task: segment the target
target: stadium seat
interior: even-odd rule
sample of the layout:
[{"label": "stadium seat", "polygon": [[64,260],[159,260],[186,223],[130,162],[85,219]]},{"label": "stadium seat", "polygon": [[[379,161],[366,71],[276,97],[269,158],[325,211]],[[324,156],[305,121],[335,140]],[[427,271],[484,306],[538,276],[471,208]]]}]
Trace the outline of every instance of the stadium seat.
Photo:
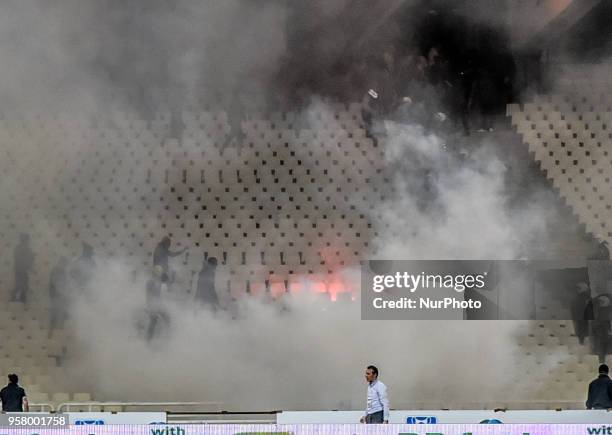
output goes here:
[{"label": "stadium seat", "polygon": [[63,393],[57,392],[59,393],[53,393],[51,397],[51,401],[57,406],[63,403],[71,402],[70,401],[70,395],[67,393]]},{"label": "stadium seat", "polygon": [[31,404],[45,404],[50,403],[50,401],[49,394],[45,393],[38,392],[34,393],[26,393],[28,394],[28,398]]},{"label": "stadium seat", "polygon": [[74,393],[73,396],[73,401],[76,402],[87,402],[91,401],[91,395],[88,393]]}]

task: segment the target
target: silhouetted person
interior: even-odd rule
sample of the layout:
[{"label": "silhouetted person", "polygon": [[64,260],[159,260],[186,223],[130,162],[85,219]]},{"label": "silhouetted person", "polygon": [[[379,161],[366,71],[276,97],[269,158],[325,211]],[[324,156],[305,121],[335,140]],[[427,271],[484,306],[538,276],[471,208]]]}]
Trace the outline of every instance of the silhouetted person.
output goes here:
[{"label": "silhouetted person", "polygon": [[479,127],[478,131],[483,131],[492,130],[492,117],[495,113],[496,109],[499,105],[500,98],[497,87],[492,75],[488,69],[488,65],[484,65],[477,69],[474,85],[474,98],[473,102],[478,110],[479,120]]},{"label": "silhouetted person", "polygon": [[599,367],[599,373],[598,378],[594,380],[589,384],[588,391],[588,397],[586,403],[587,409],[608,409],[612,408],[612,380],[608,377],[609,367],[605,364],[601,364]]},{"label": "silhouetted person", "polygon": [[593,299],[592,307],[594,320],[591,322],[594,341],[594,352],[598,355],[600,363],[605,362],[605,359],[608,352],[610,333],[610,325],[611,303],[609,295],[600,295]]},{"label": "silhouetted person", "polygon": [[14,250],[14,288],[11,297],[11,301],[21,302],[25,303],[27,299],[27,295],[29,291],[29,274],[32,268],[34,260],[34,255],[30,246],[30,236],[27,234],[21,234],[19,243]]},{"label": "silhouetted person", "polygon": [[147,340],[150,340],[159,334],[160,330],[168,323],[168,317],[165,311],[164,311],[161,299],[162,285],[161,277],[163,272],[161,266],[155,266],[152,275],[146,285],[146,309],[148,317],[147,333]]},{"label": "silhouetted person", "polygon": [[68,312],[67,308],[68,300],[68,262],[65,257],[61,257],[50,273],[49,291],[50,301],[50,330],[61,328],[63,328]]},{"label": "silhouetted person", "polygon": [[587,305],[589,304],[590,298],[590,290],[587,284],[582,282],[577,285],[577,293],[571,303],[571,314],[574,325],[575,334],[578,338],[580,344],[584,344],[584,340],[588,335]]},{"label": "silhouetted person", "polygon": [[0,400],[2,403],[2,412],[29,412],[29,406],[26,394],[24,389],[18,385],[18,376],[15,374],[8,374],[9,384],[0,391]]},{"label": "silhouetted person", "polygon": [[162,270],[161,280],[163,283],[169,284],[174,280],[169,268],[169,258],[179,256],[186,252],[187,248],[186,246],[180,251],[174,252],[170,251],[171,243],[170,237],[166,236],[158,243],[153,254],[153,266],[160,266]]},{"label": "silhouetted person", "polygon": [[204,261],[201,271],[199,272],[196,295],[195,297],[198,302],[203,305],[206,305],[214,309],[218,307],[219,303],[218,296],[215,287],[215,280],[217,263],[217,259],[214,257],[210,257]]},{"label": "silhouetted person", "polygon": [[95,267],[94,251],[92,246],[86,243],[83,243],[81,256],[77,259],[70,272],[71,277],[74,283],[75,288],[81,291],[86,290],[92,280]]},{"label": "silhouetted person", "polygon": [[499,69],[502,73],[500,77],[502,81],[503,104],[513,103],[515,99],[516,65],[514,57],[511,50],[505,48],[500,54],[499,65]]},{"label": "silhouetted person", "polygon": [[147,281],[146,288],[146,298],[147,306],[152,306],[156,305],[160,302],[161,296],[161,287],[162,283],[161,280],[161,276],[163,272],[161,266],[155,266],[151,278]]},{"label": "silhouetted person", "polygon": [[600,260],[609,261],[610,259],[610,253],[606,241],[601,241],[598,246],[597,253],[597,259]]},{"label": "silhouetted person", "polygon": [[474,64],[473,58],[469,55],[466,59],[464,67],[459,73],[457,89],[455,90],[457,99],[456,106],[457,107],[456,112],[461,121],[465,135],[470,135],[470,123],[474,102],[475,89],[477,77],[477,70]]}]

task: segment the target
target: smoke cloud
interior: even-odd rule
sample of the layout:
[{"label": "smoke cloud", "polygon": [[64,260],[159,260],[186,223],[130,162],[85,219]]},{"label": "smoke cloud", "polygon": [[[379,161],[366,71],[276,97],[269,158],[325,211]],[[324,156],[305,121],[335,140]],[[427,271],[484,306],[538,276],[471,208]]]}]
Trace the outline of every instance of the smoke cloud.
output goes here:
[{"label": "smoke cloud", "polygon": [[145,104],[152,110],[166,109],[173,104],[199,104],[198,97],[213,102],[229,92],[243,87],[253,92],[267,87],[276,73],[280,59],[285,49],[285,6],[276,2],[255,3],[236,0],[203,3],[187,0],[172,3],[156,0],[144,3],[136,1],[118,2],[111,0],[89,3],[68,0],[60,2],[29,2],[9,1],[3,5],[0,56],[7,60],[0,88],[0,93],[11,109],[43,110],[57,109],[98,114],[112,107],[116,109],[135,109]]},{"label": "smoke cloud", "polygon": [[[72,357],[73,371],[85,371],[80,379],[88,379],[99,399],[200,400],[222,402],[224,409],[360,409],[363,395],[362,371],[367,364],[376,364],[381,370],[381,377],[390,387],[394,407],[427,403],[434,407],[468,403],[505,403],[537,396],[539,389],[516,391],[509,388],[522,371],[517,364],[517,333],[526,330],[524,322],[361,322],[358,303],[324,302],[314,294],[288,295],[274,303],[253,297],[242,296],[232,310],[216,313],[194,309],[189,294],[167,294],[165,306],[172,324],[161,336],[147,343],[137,325],[143,318],[145,269],[136,280],[127,268],[113,258],[100,267],[88,296],[82,298],[74,309],[77,354]],[[373,257],[391,259],[510,259],[530,253],[521,251],[529,242],[548,243],[543,229],[552,217],[540,207],[524,207],[519,216],[508,208],[505,188],[506,168],[488,142],[470,149],[451,150],[439,136],[416,125],[387,124],[388,136],[380,140],[395,195],[389,200],[372,200],[366,204],[353,197],[357,210],[369,208],[378,235],[373,239]],[[332,110],[319,101],[304,115],[313,122],[326,118]],[[339,269],[343,279],[357,294],[359,278],[358,269]],[[424,171],[429,171],[428,186],[424,186]],[[563,355],[550,355],[551,365]]]},{"label": "smoke cloud", "polygon": [[[134,327],[134,319],[143,312],[143,297],[133,290],[134,284],[120,266],[109,264],[96,280],[95,295],[76,310],[77,342],[82,354],[75,357],[73,370],[88,378],[99,399],[182,401],[210,401],[223,403],[223,409],[247,410],[294,409],[361,409],[364,390],[363,372],[367,364],[377,364],[381,371],[381,379],[389,385],[394,407],[416,402],[450,403],[481,402],[487,400],[509,400],[507,389],[511,381],[514,324],[505,322],[486,325],[477,322],[364,322],[359,319],[358,304],[323,303],[312,295],[288,296],[281,305],[266,303],[258,299],[244,298],[239,301],[239,315],[236,319],[224,312],[195,311],[186,301],[168,302],[166,306],[172,320],[170,330],[147,345]],[[499,372],[507,373],[505,380],[483,384],[482,379],[494,379]],[[482,351],[487,353],[486,363],[482,361]]]},{"label": "smoke cloud", "polygon": [[[233,306],[225,288],[218,288],[227,311],[194,310],[191,293],[181,292],[163,295],[171,326],[150,344],[143,337],[145,282],[151,271],[149,255],[176,210],[194,203],[178,203],[166,180],[189,168],[189,156],[213,149],[213,138],[172,138],[168,119],[160,115],[171,105],[186,107],[219,99],[226,101],[232,92],[245,92],[253,106],[260,108],[274,91],[287,46],[287,8],[282,2],[167,2],[116,2],[108,0],[89,4],[68,0],[59,3],[10,1],[2,6],[0,17],[0,58],[5,60],[0,95],[11,110],[49,113],[18,124],[5,121],[0,205],[5,213],[3,245],[10,250],[19,232],[30,230],[37,257],[35,286],[44,301],[49,271],[60,254],[76,257],[81,241],[104,241],[107,245],[94,247],[100,254],[90,290],[71,301],[72,351],[66,363],[72,379],[60,380],[57,388],[90,389],[98,400],[220,401],[225,409],[361,409],[365,392],[362,374],[366,365],[376,364],[389,388],[393,407],[418,402],[452,403],[506,401],[534,396],[539,390],[509,392],[514,379],[524,374],[515,366],[516,337],[525,325],[519,322],[364,322],[359,319],[357,268],[337,265],[335,272],[356,295],[356,303],[326,302],[312,294],[288,295],[276,303],[243,296]],[[502,142],[460,140],[410,121],[390,122],[360,169],[344,151],[312,140],[299,156],[310,169],[335,159],[353,181],[341,180],[370,194],[347,194],[346,213],[364,214],[372,224],[372,239],[362,258],[405,259],[510,259],[537,254],[556,255],[549,226],[566,222],[556,215],[557,205],[542,188],[521,195],[520,208],[511,205],[515,193],[507,189],[512,174]],[[333,104],[313,94],[313,103],[298,116],[299,124],[315,132],[340,129]],[[188,246],[196,265],[206,247],[185,236],[173,238],[179,246]],[[323,2],[322,16],[341,21],[346,2]],[[346,44],[336,41],[313,49],[323,58],[333,58]],[[136,135],[142,148],[126,146],[131,140],[124,125],[144,125]],[[13,275],[8,262],[2,264],[2,285],[8,289]],[[145,105],[156,115],[145,121],[137,110]],[[215,172],[228,166],[222,158],[206,167]],[[130,209],[143,195],[150,199],[140,210]],[[180,276],[193,264],[174,264]],[[191,276],[181,276],[186,288],[192,288]],[[314,201],[324,205],[323,196],[313,190]],[[243,162],[257,152],[242,150]]]}]

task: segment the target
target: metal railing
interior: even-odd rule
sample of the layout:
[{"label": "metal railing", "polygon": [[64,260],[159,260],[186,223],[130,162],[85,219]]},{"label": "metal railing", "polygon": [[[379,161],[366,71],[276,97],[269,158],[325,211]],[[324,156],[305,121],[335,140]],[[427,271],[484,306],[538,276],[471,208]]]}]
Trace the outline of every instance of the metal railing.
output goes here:
[{"label": "metal railing", "polygon": [[[166,413],[168,423],[185,424],[275,424],[277,420],[277,414],[283,411],[260,411],[232,412],[222,410],[223,402],[118,402],[87,401],[89,402],[68,402],[60,404],[56,409],[51,403],[35,403],[30,405],[32,409],[51,412],[76,412],[83,411],[106,412],[112,411],[121,412],[154,411]],[[461,402],[457,403],[436,401],[402,402],[394,404],[394,409],[411,410],[417,411],[422,410],[434,411],[439,410],[486,410],[491,411],[524,410],[573,410],[585,408],[584,402],[573,400],[520,400],[522,401],[476,402]]]},{"label": "metal railing", "polygon": [[46,412],[51,413],[55,412],[55,408],[53,404],[49,403],[29,403],[29,407],[31,412]]},{"label": "metal railing", "polygon": [[568,410],[585,409],[585,401],[567,400],[539,400],[498,401],[474,402],[460,402],[456,403],[450,402],[430,401],[408,402],[393,403],[395,409],[410,410],[495,410],[503,411],[508,410]]},{"label": "metal railing", "polygon": [[188,412],[184,413],[176,412],[167,412],[167,422],[179,424],[277,424],[276,416],[280,411],[260,411],[238,412],[221,411],[219,412]]}]

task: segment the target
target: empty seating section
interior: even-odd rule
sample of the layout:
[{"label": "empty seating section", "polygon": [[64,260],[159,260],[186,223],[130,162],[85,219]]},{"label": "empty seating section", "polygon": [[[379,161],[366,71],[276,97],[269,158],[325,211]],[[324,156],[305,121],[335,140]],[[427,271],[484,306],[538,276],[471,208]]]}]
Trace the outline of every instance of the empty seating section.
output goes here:
[{"label": "empty seating section", "polygon": [[544,401],[567,401],[576,402],[571,405],[583,410],[588,382],[593,379],[595,370],[598,364],[598,357],[589,353],[588,346],[579,344],[574,332],[572,322],[566,321],[535,321],[523,323],[516,332],[516,336],[519,346],[519,351],[515,355],[512,362],[525,374],[523,379],[518,381],[515,387],[516,391],[510,393],[511,396],[521,392],[523,397],[527,396]]},{"label": "empty seating section", "polygon": [[69,339],[67,332],[57,329],[50,334],[47,327],[49,319],[46,311],[36,304],[27,308],[21,303],[7,303],[3,302],[0,306],[0,335],[3,339],[0,343],[0,373],[4,374],[15,372],[20,375],[20,383],[25,385],[31,404],[48,404],[52,402],[49,392],[62,388],[67,375],[58,363],[63,357]]},{"label": "empty seating section", "polygon": [[578,78],[561,80],[563,93],[537,97],[533,102],[525,104],[521,107],[517,105],[510,105],[508,111],[517,129],[554,186],[589,232],[599,239],[612,243],[612,98],[610,93],[612,82],[608,77],[601,77],[595,74],[588,81]]}]

